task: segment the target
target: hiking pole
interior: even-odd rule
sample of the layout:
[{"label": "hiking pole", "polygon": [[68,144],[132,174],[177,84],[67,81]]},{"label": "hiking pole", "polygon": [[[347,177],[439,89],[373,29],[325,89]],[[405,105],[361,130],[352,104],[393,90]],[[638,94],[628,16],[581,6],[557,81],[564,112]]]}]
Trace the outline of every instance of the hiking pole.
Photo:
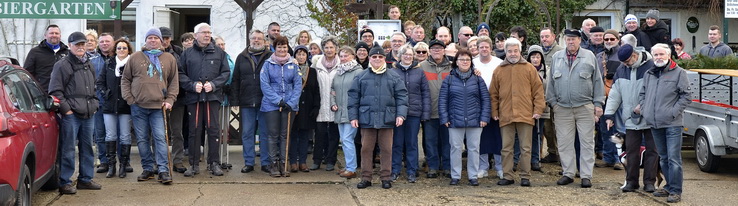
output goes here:
[{"label": "hiking pole", "polygon": [[285,160],[284,166],[285,170],[285,173],[286,175],[289,170],[287,169],[289,164],[289,148],[291,136],[290,137],[291,127],[291,111],[288,111],[287,124],[287,133],[286,137]]},{"label": "hiking pole", "polygon": [[[171,152],[169,148],[170,140],[169,142],[168,130],[167,111],[167,110],[166,106],[163,106],[162,109],[163,118],[164,122],[164,136],[166,141],[167,155],[168,162],[168,166],[170,173],[171,174],[172,168],[172,163]],[[174,175],[171,175],[169,176],[171,177]]]}]

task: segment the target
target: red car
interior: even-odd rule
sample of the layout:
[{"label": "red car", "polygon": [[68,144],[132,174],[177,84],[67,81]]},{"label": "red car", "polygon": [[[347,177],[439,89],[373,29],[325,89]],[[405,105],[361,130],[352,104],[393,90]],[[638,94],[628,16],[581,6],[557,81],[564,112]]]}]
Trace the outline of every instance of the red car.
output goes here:
[{"label": "red car", "polygon": [[57,157],[59,127],[55,116],[54,99],[40,89],[39,85],[31,75],[19,66],[10,65],[11,59],[0,57],[0,192],[0,205],[30,205],[32,194],[40,188],[49,189],[54,189],[58,187],[58,180],[59,168]]}]

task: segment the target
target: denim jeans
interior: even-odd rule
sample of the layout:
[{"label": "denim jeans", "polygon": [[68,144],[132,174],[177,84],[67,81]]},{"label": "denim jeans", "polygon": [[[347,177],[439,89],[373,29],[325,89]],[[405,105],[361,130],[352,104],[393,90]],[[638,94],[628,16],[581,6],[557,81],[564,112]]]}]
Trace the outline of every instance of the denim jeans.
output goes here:
[{"label": "denim jeans", "polygon": [[681,152],[682,142],[682,135],[683,127],[679,126],[675,127],[672,127],[656,129],[651,129],[654,140],[660,159],[660,164],[662,172],[666,181],[664,188],[667,191],[671,194],[677,194],[681,195],[682,191],[683,177]]},{"label": "denim jeans", "polygon": [[439,119],[431,119],[423,122],[423,126],[424,146],[426,150],[426,161],[428,165],[429,169],[433,170],[446,169],[450,169],[450,148],[448,128],[441,125]]},{"label": "denim jeans", "polygon": [[60,185],[72,184],[71,178],[75,171],[75,146],[77,146],[79,150],[79,171],[78,180],[81,182],[89,182],[93,179],[94,173],[94,152],[92,148],[93,140],[94,118],[85,119],[79,118],[73,114],[71,115],[62,115],[60,140],[61,168],[60,176],[59,177]]},{"label": "denim jeans", "polygon": [[106,135],[105,131],[106,131],[102,109],[102,105],[94,115],[91,119],[94,123],[94,130],[93,135],[97,148],[97,152],[98,152],[97,156],[101,163],[107,164],[106,149]]},{"label": "denim jeans", "polygon": [[255,133],[258,124],[260,154],[260,166],[266,166],[270,164],[269,158],[268,139],[266,123],[262,112],[259,111],[259,108],[241,107],[242,141],[244,164],[250,166],[255,166]]},{"label": "denim jeans", "polygon": [[[131,106],[131,115],[134,129],[137,139],[137,144],[141,160],[143,170],[155,172],[153,166],[155,162],[153,155],[156,155],[156,163],[158,166],[159,172],[169,172],[168,163],[169,160],[167,155],[168,149],[167,143],[164,134],[164,123],[163,114],[161,109],[150,109],[142,108],[135,104]],[[154,154],[152,154],[152,148],[150,134],[153,134]]]},{"label": "denim jeans", "polygon": [[105,124],[105,132],[106,136],[105,141],[107,142],[114,141],[118,141],[124,145],[131,145],[131,124],[130,126],[131,114],[104,114],[103,116]]},{"label": "denim jeans", "polygon": [[358,128],[352,127],[350,123],[338,123],[338,128],[342,144],[342,147],[345,158],[346,164],[346,170],[352,172],[356,172],[357,166],[357,151],[355,145],[355,139]]},{"label": "denim jeans", "polygon": [[403,158],[404,157],[406,169],[406,174],[417,174],[418,164],[418,135],[420,127],[420,117],[416,117],[408,116],[406,120],[404,121],[402,126],[394,128],[392,152],[392,173],[397,174],[401,174]]},{"label": "denim jeans", "polygon": [[[538,133],[543,133],[544,129],[544,119],[540,119],[535,121],[536,126],[533,126],[532,133],[531,157],[531,164],[535,164],[539,163],[540,159],[540,155],[541,139]],[[517,133],[515,137],[514,148],[514,161],[516,165],[519,162],[520,152],[520,141]]]},{"label": "denim jeans", "polygon": [[618,159],[619,159],[616,146],[611,140],[610,142],[610,137],[617,132],[617,125],[615,125],[609,130],[607,129],[607,125],[603,118],[597,123],[597,126],[601,128],[597,134],[601,139],[602,144],[603,143],[602,151],[603,155],[603,161],[608,164],[614,164],[619,162]]},{"label": "denim jeans", "polygon": [[306,164],[307,157],[308,141],[310,139],[314,136],[314,129],[299,129],[293,126],[293,128],[290,139],[289,144],[289,164],[295,164],[299,163],[302,164]]}]

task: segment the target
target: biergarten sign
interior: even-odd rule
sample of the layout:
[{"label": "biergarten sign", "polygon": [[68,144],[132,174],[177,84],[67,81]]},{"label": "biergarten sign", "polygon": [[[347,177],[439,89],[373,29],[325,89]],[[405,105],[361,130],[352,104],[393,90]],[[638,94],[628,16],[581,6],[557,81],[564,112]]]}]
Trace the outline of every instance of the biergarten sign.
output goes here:
[{"label": "biergarten sign", "polygon": [[109,20],[120,19],[120,0],[5,0],[0,3],[0,18],[15,18],[38,19],[78,19],[101,20]]}]

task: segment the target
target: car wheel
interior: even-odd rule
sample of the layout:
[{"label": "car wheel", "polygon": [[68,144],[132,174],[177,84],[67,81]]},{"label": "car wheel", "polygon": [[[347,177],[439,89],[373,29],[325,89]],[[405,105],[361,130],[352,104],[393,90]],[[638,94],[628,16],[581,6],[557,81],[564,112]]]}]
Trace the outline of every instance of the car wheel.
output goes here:
[{"label": "car wheel", "polygon": [[24,206],[31,205],[32,190],[32,186],[33,180],[31,176],[30,170],[28,166],[24,164],[24,167],[20,177],[23,178],[21,183],[18,188],[16,192],[16,200],[15,205],[18,206]]},{"label": "car wheel", "polygon": [[695,138],[695,151],[698,164],[701,171],[710,173],[717,171],[721,157],[713,155],[713,154],[710,148],[709,142],[706,135],[704,131],[701,130],[696,133]]}]

